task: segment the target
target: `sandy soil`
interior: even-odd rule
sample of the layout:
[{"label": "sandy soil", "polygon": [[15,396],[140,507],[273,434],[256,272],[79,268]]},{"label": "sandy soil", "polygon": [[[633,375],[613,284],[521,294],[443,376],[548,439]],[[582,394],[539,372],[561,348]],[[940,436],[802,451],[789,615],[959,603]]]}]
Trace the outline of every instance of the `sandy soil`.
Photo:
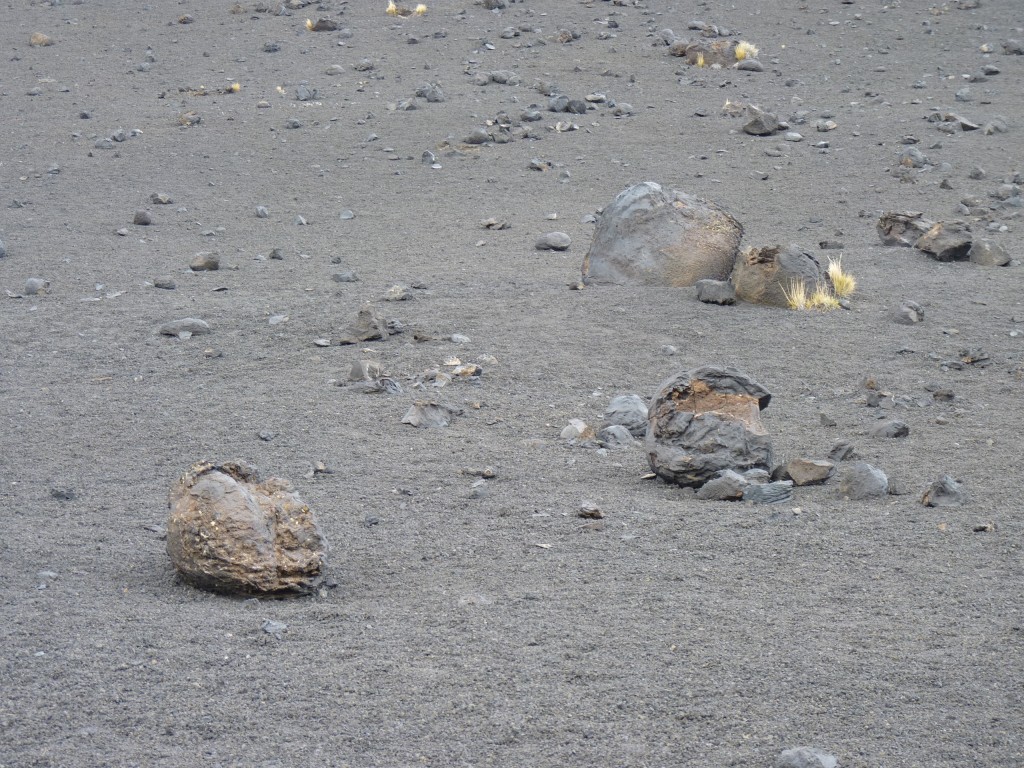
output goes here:
[{"label": "sandy soil", "polygon": [[[785,747],[815,745],[849,767],[1024,765],[1024,647],[1019,465],[1023,427],[1021,268],[937,263],[918,251],[881,247],[874,225],[880,211],[913,209],[950,220],[965,196],[988,197],[1023,167],[1024,57],[1002,54],[1001,42],[1023,35],[1024,7],[1016,0],[983,0],[975,10],[910,1],[779,0],[736,4],[526,0],[494,13],[466,0],[435,0],[423,18],[390,19],[381,0],[334,1],[278,15],[224,2],[4,1],[0,6],[0,240],[0,596],[0,766],[770,766]],[[597,424],[614,394],[650,395],[667,375],[702,364],[736,365],[774,393],[764,417],[779,458],[823,457],[837,439],[848,439],[903,492],[880,501],[844,501],[835,482],[797,490],[792,504],[766,506],[694,500],[692,492],[648,478],[644,450],[569,447],[558,435],[571,417]],[[692,289],[592,287],[572,292],[594,226],[583,219],[643,179],[715,200],[745,225],[745,244],[843,242],[843,263],[860,282],[850,311],[816,313],[699,304]],[[177,581],[161,540],[170,484],[195,460],[239,458],[294,481],[333,545],[329,588],[302,600],[242,600],[203,593]],[[764,73],[692,68],[668,54],[659,30],[685,35],[693,18],[724,26],[760,46]],[[618,119],[605,104],[579,116],[545,112],[530,138],[466,148],[460,141],[485,120],[545,103],[538,79],[576,98],[600,91],[635,111]],[[488,354],[478,385],[459,380],[432,395],[465,411],[445,430],[417,430],[399,421],[415,397],[414,377],[454,356],[474,362]],[[807,109],[802,142],[748,136],[720,109],[726,100],[756,103],[786,119]],[[416,330],[360,347],[327,346],[366,300]],[[374,396],[338,385],[357,359],[378,359],[406,393]],[[971,497],[962,508],[924,508],[920,493],[943,472],[961,478]],[[943,135],[926,118],[937,108],[985,122],[1001,115],[1008,132]],[[909,134],[933,164],[901,181],[892,171]],[[1019,219],[1005,209],[988,235],[1020,260]],[[213,331],[184,341],[156,333],[163,322],[201,317]],[[877,418],[897,416],[912,429],[901,441],[868,437]],[[425,81],[440,84],[446,101],[396,110]],[[536,237],[557,229],[573,238],[567,253],[534,251]],[[898,326],[891,313],[907,298],[925,307],[925,323]],[[944,370],[961,348],[984,348],[992,364]],[[512,69],[522,84],[475,86],[473,74]],[[868,409],[860,382],[869,375],[892,397]],[[203,250],[220,256],[220,271],[191,273],[188,263]],[[334,18],[352,33],[306,31],[318,17]],[[15,298],[30,277],[50,281],[46,294]],[[410,302],[380,300],[397,283],[413,286]],[[576,515],[585,499],[607,513],[595,524]],[[466,468],[497,468],[481,491]],[[934,385],[954,390],[952,403],[933,402]],[[500,232],[480,226],[490,216],[512,224]],[[812,123],[827,116],[839,127],[819,134]],[[32,32],[49,34],[52,46],[30,46]],[[301,83],[318,92],[310,102],[295,99]],[[266,619],[288,625],[276,636],[261,629]],[[355,270],[359,282],[334,282],[339,271]],[[1001,73],[968,83],[988,63]],[[133,136],[97,147],[120,128]]]}]

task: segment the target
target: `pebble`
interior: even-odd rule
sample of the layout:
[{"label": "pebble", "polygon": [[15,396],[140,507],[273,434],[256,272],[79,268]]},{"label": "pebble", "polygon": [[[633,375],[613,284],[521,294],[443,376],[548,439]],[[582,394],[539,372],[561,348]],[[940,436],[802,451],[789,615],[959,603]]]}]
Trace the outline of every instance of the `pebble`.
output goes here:
[{"label": "pebble", "polygon": [[901,438],[909,436],[910,431],[909,426],[904,422],[897,420],[890,420],[879,423],[870,430],[869,434],[874,437],[895,438]]},{"label": "pebble", "polygon": [[349,209],[345,209],[340,212],[339,217],[342,220],[351,220],[355,218],[355,215],[353,211]]},{"label": "pebble", "polygon": [[920,305],[915,302],[907,300],[903,302],[897,310],[893,314],[893,319],[896,323],[906,325],[912,325],[923,322],[925,315],[924,310]]},{"label": "pebble", "polygon": [[347,270],[335,273],[331,276],[333,281],[341,283],[349,283],[358,282],[359,278],[355,272],[350,270]]},{"label": "pebble", "polygon": [[962,483],[949,475],[943,474],[929,486],[922,496],[921,502],[926,507],[945,507],[960,506],[965,503],[967,496]]},{"label": "pebble", "polygon": [[257,218],[269,218],[269,213],[268,209],[264,206],[257,206],[255,210],[255,214]]},{"label": "pebble", "polygon": [[7,253],[6,247],[3,241],[4,240],[0,240],[0,258],[6,257]]},{"label": "pebble", "polygon": [[25,283],[24,290],[24,296],[40,295],[45,294],[48,290],[50,285],[49,281],[39,278],[28,278]]},{"label": "pebble", "polygon": [[747,58],[738,62],[735,66],[736,69],[741,71],[758,72],[763,72],[764,68],[762,64],[758,59],[751,58]]},{"label": "pebble", "polygon": [[789,749],[782,751],[776,760],[775,768],[838,768],[838,759],[834,756],[815,748],[806,746]]},{"label": "pebble", "polygon": [[563,232],[554,231],[544,234],[535,242],[535,250],[567,251],[571,244],[571,239],[569,235]]},{"label": "pebble", "polygon": [[213,332],[208,323],[200,319],[194,318],[184,318],[165,323],[159,328],[159,333],[163,335],[176,336],[182,339],[187,339],[194,335],[203,335]]},{"label": "pebble", "polygon": [[803,141],[803,136],[798,132],[786,132],[783,137],[786,141],[791,142],[799,142]]},{"label": "pebble", "polygon": [[194,257],[190,264],[190,268],[193,272],[208,271],[214,271],[219,270],[220,266],[219,257],[212,253],[208,252],[200,252]]},{"label": "pebble", "polygon": [[699,301],[703,303],[721,305],[734,305],[736,301],[736,293],[732,283],[727,280],[701,279],[695,283],[696,294]]},{"label": "pebble", "polygon": [[152,224],[152,218],[149,212],[144,210],[140,210],[135,212],[133,219],[133,224],[141,226],[147,226]]},{"label": "pebble", "polygon": [[175,281],[169,276],[155,278],[153,282],[154,287],[165,290],[175,290],[177,286]]}]

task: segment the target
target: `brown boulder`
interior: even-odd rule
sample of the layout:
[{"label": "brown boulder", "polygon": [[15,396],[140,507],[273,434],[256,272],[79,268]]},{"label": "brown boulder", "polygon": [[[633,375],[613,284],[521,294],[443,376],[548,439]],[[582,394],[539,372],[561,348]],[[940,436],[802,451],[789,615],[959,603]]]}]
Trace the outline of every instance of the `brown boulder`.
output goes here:
[{"label": "brown boulder", "polygon": [[684,486],[700,487],[724,470],[742,473],[752,469],[768,470],[772,462],[772,446],[758,414],[770,403],[771,395],[763,387],[736,369],[705,366],[670,377],[660,387],[651,404],[646,445],[651,470],[664,480]]},{"label": "brown boulder", "polygon": [[584,283],[641,284],[672,287],[691,286],[701,279],[724,280],[730,274],[743,231],[742,226],[730,215],[715,205],[682,192],[664,189],[656,182],[642,182],[621,191],[599,217],[591,246],[584,260],[582,270]]},{"label": "brown boulder", "polygon": [[973,239],[968,224],[955,220],[954,222],[937,222],[923,235],[916,242],[914,247],[928,254],[937,261],[945,262],[956,261],[965,261],[969,259]]},{"label": "brown boulder", "polygon": [[782,307],[789,306],[787,291],[792,294],[794,284],[803,282],[808,294],[813,293],[817,286],[829,286],[830,282],[826,272],[814,256],[792,244],[784,249],[778,245],[771,246],[746,248],[737,259],[730,279],[739,299],[752,303]]},{"label": "brown boulder", "polygon": [[256,469],[241,462],[223,463],[202,462],[194,465],[174,484],[169,495],[170,514],[167,529],[167,552],[175,568],[185,580],[201,588],[220,592],[244,594],[280,594],[309,592],[322,582],[327,545],[310,511],[285,479],[273,478],[261,480]]}]

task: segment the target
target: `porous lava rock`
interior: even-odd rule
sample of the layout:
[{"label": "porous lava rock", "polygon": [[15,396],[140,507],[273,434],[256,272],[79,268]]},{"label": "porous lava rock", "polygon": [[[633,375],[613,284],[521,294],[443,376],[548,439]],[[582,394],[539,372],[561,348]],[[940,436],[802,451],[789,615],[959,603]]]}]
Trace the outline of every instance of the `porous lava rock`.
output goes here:
[{"label": "porous lava rock", "polygon": [[175,568],[186,581],[202,589],[233,594],[282,594],[308,592],[322,583],[328,547],[311,511],[286,480],[274,477],[263,480],[255,468],[242,462],[201,462],[193,465],[172,487],[169,496],[170,513],[167,528],[166,550]]},{"label": "porous lava rock", "polygon": [[737,259],[730,279],[739,299],[751,303],[781,307],[789,306],[788,292],[792,295],[795,284],[802,283],[808,294],[812,294],[817,286],[830,286],[830,281],[820,262],[810,253],[793,244],[784,248],[779,245],[766,246],[746,248]]},{"label": "porous lava rock", "polygon": [[743,232],[742,226],[730,215],[714,204],[679,191],[665,189],[657,183],[648,181],[636,184],[620,192],[599,217],[590,249],[584,259],[582,270],[584,283],[639,284],[673,287],[693,286],[700,279],[725,280],[731,271]]},{"label": "porous lava rock", "polygon": [[740,474],[752,469],[770,470],[773,453],[769,437],[758,415],[770,403],[771,395],[765,388],[737,369],[725,367],[704,366],[670,377],[661,385],[651,404],[645,444],[651,469],[665,481],[688,487],[700,487],[726,469]]}]

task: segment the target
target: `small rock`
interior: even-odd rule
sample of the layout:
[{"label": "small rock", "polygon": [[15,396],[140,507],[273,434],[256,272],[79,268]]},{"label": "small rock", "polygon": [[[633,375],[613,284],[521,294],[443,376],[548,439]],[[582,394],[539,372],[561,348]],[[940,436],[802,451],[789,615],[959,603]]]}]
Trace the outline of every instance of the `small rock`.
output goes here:
[{"label": "small rock", "polygon": [[343,271],[332,274],[332,280],[341,283],[350,283],[360,281],[358,276],[354,271],[348,270]]},{"label": "small rock", "polygon": [[183,339],[187,339],[194,335],[203,335],[213,332],[208,323],[200,319],[194,318],[184,318],[164,323],[159,329],[159,333],[163,335],[176,336]]},{"label": "small rock", "polygon": [[909,426],[904,422],[897,420],[882,421],[869,430],[869,434],[874,437],[895,438],[900,438],[907,437],[910,432]]},{"label": "small rock", "polygon": [[792,491],[793,485],[792,481],[785,480],[761,484],[753,483],[747,485],[743,492],[742,500],[758,504],[770,504],[786,502],[792,499],[793,495]]},{"label": "small rock", "polygon": [[704,483],[696,492],[695,497],[701,500],[735,501],[743,498],[745,490],[750,483],[746,477],[732,469],[723,469],[718,472],[716,476]]},{"label": "small rock", "polygon": [[893,319],[896,323],[906,325],[912,325],[923,322],[925,314],[923,308],[915,302],[906,300],[900,306],[893,314]]},{"label": "small rock", "polygon": [[28,278],[25,283],[24,290],[24,296],[42,295],[48,292],[50,282],[41,278]]},{"label": "small rock", "polygon": [[149,212],[144,210],[140,210],[135,212],[133,219],[133,224],[141,226],[147,226],[152,224],[152,218]]},{"label": "small rock", "polygon": [[636,445],[636,441],[630,431],[624,426],[617,424],[611,424],[600,429],[597,434],[598,441],[605,447],[616,448]]},{"label": "small rock", "polygon": [[758,59],[752,58],[746,58],[736,63],[735,68],[740,71],[759,72],[763,72],[764,68],[762,64]]},{"label": "small rock", "polygon": [[589,500],[583,500],[580,504],[577,510],[577,516],[590,519],[602,519],[605,517],[605,513],[601,510],[597,503]]},{"label": "small rock", "polygon": [[193,272],[210,271],[215,271],[219,270],[220,265],[218,256],[209,252],[202,252],[197,254],[190,263],[190,268]]},{"label": "small rock", "polygon": [[943,474],[924,492],[921,501],[926,507],[944,507],[961,506],[966,500],[966,494],[961,482],[948,475]]},{"label": "small rock", "polygon": [[539,237],[533,247],[540,251],[566,251],[572,243],[572,239],[564,232],[549,232]]},{"label": "small rock", "polygon": [[834,756],[812,747],[797,747],[782,751],[775,763],[775,768],[838,768],[838,759]]},{"label": "small rock", "polygon": [[1009,255],[1003,247],[986,239],[980,239],[972,242],[968,255],[968,259],[974,263],[983,266],[1006,266],[1011,260]]},{"label": "small rock", "polygon": [[828,458],[835,462],[841,462],[858,458],[854,447],[849,441],[843,440],[838,440],[829,451]]},{"label": "small rock", "polygon": [[648,409],[644,400],[636,394],[628,394],[614,397],[610,402],[604,414],[604,420],[607,425],[619,425],[627,429],[632,436],[640,438],[646,434],[648,422]]},{"label": "small rock", "polygon": [[772,480],[791,480],[795,486],[803,486],[824,483],[835,473],[835,462],[828,460],[802,459],[794,459],[776,468],[772,474]]},{"label": "small rock", "polygon": [[264,206],[257,206],[255,210],[255,214],[257,218],[269,218],[269,213],[268,209]]},{"label": "small rock", "polygon": [[962,222],[937,222],[923,235],[915,242],[914,247],[928,254],[937,261],[946,262],[968,260],[972,243],[972,239],[969,227]]},{"label": "small rock", "polygon": [[1,239],[0,242],[0,258],[4,258],[7,254],[6,247],[3,241]]},{"label": "small rock", "polygon": [[742,129],[746,134],[757,136],[768,136],[773,134],[780,129],[780,122],[777,116],[771,113],[760,110],[753,107],[748,107],[748,111],[750,118]]},{"label": "small rock", "polygon": [[402,418],[401,422],[419,428],[441,428],[449,425],[453,417],[462,413],[461,409],[438,403],[425,401],[416,401]]},{"label": "small rock", "polygon": [[409,286],[400,284],[397,284],[390,287],[383,298],[387,301],[397,302],[410,300],[412,297]]},{"label": "small rock", "polygon": [[154,279],[153,283],[154,287],[165,290],[175,290],[177,286],[175,280],[168,276],[162,276]]},{"label": "small rock", "polygon": [[851,465],[846,469],[840,484],[840,494],[852,500],[859,500],[876,497],[882,497],[889,493],[889,481],[885,473],[870,464],[861,461]]},{"label": "small rock", "polygon": [[731,282],[726,280],[700,279],[695,284],[697,299],[703,303],[721,305],[734,305],[736,301],[736,292]]},{"label": "small rock", "polygon": [[261,624],[262,631],[273,636],[278,640],[282,640],[282,633],[286,631],[289,626],[283,622],[266,619]]},{"label": "small rock", "polygon": [[596,434],[593,428],[580,419],[574,418],[560,431],[560,439],[568,441],[581,441],[579,442],[591,441],[596,438]]}]

